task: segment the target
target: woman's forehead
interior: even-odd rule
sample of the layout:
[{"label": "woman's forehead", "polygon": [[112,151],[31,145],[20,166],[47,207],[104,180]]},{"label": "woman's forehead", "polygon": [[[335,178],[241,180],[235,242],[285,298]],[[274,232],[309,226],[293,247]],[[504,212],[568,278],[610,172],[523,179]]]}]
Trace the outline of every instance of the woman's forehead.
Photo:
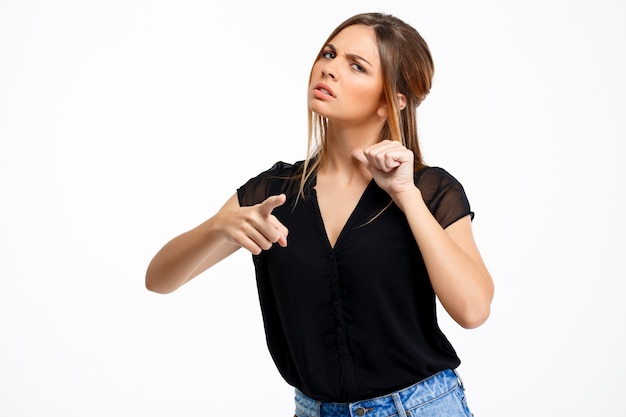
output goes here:
[{"label": "woman's forehead", "polygon": [[338,53],[343,53],[351,55],[358,55],[368,59],[378,58],[379,54],[375,31],[371,27],[363,25],[352,25],[345,28],[329,41],[328,46],[332,46]]}]

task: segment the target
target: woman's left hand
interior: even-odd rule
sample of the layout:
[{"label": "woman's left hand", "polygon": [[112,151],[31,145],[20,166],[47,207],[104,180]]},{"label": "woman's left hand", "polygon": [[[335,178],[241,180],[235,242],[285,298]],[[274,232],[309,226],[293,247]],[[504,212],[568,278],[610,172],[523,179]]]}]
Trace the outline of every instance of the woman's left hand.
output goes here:
[{"label": "woman's left hand", "polygon": [[364,149],[356,149],[352,152],[352,156],[363,164],[370,172],[374,180],[380,188],[387,192],[394,199],[399,195],[409,190],[415,190],[414,177],[414,153],[396,141],[384,140]]}]

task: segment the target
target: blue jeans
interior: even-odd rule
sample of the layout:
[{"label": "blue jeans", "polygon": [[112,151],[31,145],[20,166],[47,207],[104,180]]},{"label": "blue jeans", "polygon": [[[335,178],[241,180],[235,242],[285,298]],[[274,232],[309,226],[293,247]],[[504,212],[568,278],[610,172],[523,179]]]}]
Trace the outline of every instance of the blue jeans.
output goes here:
[{"label": "blue jeans", "polygon": [[466,401],[462,381],[454,370],[445,370],[409,387],[384,396],[350,403],[330,403],[313,400],[296,389],[295,401],[296,405],[295,417],[420,417],[472,417]]}]

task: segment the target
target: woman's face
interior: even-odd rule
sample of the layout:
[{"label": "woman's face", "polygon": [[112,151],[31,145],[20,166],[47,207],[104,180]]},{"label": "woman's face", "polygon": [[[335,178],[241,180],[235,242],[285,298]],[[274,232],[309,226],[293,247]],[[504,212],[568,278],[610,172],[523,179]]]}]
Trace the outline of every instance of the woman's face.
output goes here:
[{"label": "woman's face", "polygon": [[324,48],[321,55],[313,66],[308,98],[310,110],[331,120],[339,121],[350,124],[366,123],[381,117],[380,109],[384,107],[382,74],[379,54],[375,34],[372,28],[362,25],[353,25],[344,29],[333,38]]}]

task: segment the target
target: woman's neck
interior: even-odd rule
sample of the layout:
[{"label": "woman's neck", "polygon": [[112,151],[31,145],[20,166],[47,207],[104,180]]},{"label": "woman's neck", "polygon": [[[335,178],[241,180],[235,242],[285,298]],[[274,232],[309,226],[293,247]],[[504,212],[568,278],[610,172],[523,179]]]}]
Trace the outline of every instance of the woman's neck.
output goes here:
[{"label": "woman's neck", "polygon": [[319,170],[320,173],[333,176],[338,175],[348,178],[354,177],[355,175],[370,178],[370,174],[361,163],[352,157],[352,153],[356,148],[364,149],[378,142],[379,141],[380,129],[373,129],[370,127],[348,128],[343,126],[340,128],[335,125],[329,124],[327,132],[326,149],[325,155]]}]

